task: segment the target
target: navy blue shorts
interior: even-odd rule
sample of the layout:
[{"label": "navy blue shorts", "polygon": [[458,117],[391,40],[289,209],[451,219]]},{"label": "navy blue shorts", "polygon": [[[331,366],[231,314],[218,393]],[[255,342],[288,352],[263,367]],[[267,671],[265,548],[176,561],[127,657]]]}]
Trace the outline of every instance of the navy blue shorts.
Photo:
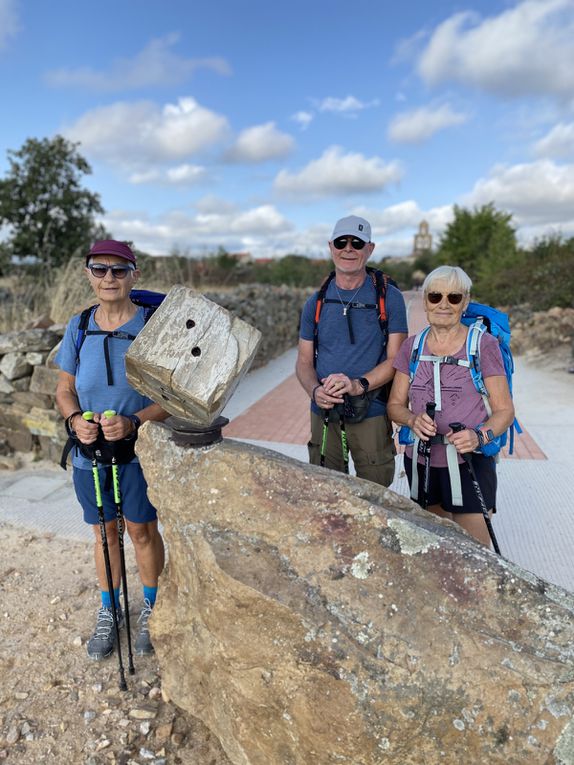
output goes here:
[{"label": "navy blue shorts", "polygon": [[[456,506],[452,504],[452,497],[449,472],[447,467],[431,467],[430,474],[428,505],[440,505],[447,512],[455,514],[464,513],[482,513],[481,507],[471,480],[470,471],[465,463],[459,465],[461,480],[463,506]],[[495,458],[473,453],[472,457],[474,470],[488,510],[495,510],[497,483]],[[424,465],[418,463],[419,499],[422,499],[422,494],[424,482]],[[412,460],[405,455],[404,460],[405,470],[410,488],[412,472]]]},{"label": "navy blue shorts", "polygon": [[[134,523],[147,523],[157,519],[157,513],[147,496],[147,484],[139,463],[131,463],[118,466],[119,483],[122,503],[122,510],[126,519]],[[94,479],[92,471],[73,467],[73,480],[77,498],[83,509],[85,523],[93,525],[99,522],[95,491]],[[111,468],[102,467],[98,469],[105,522],[114,520],[116,516],[116,510],[111,473]]]}]

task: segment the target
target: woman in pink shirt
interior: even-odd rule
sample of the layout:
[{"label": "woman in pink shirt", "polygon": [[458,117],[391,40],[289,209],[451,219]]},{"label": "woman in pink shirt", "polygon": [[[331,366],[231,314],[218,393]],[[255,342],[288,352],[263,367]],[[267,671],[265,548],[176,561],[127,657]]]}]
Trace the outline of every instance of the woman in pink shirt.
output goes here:
[{"label": "woman in pink shirt", "polygon": [[[488,396],[489,413],[483,397],[475,388],[468,366],[466,343],[469,329],[460,320],[470,301],[471,279],[460,267],[440,266],[429,274],[423,284],[423,300],[430,328],[424,342],[414,378],[410,382],[409,363],[416,336],[411,336],[403,344],[394,361],[396,371],[388,404],[388,414],[394,423],[409,427],[416,440],[430,445],[430,470],[424,502],[428,511],[455,521],[482,543],[490,545],[490,538],[481,507],[468,470],[461,455],[474,452],[472,456],[473,467],[489,513],[495,510],[496,488],[496,466],[494,457],[484,455],[479,449],[507,430],[514,420],[514,409],[497,340],[485,332],[480,341],[480,364]],[[424,456],[417,454],[417,472],[413,472],[413,447],[409,446],[405,454],[405,468],[411,488],[422,487],[424,480]],[[426,413],[427,403],[436,403],[434,420]],[[454,433],[450,425],[455,422],[464,423],[464,429]],[[449,471],[448,451],[455,454]]]}]

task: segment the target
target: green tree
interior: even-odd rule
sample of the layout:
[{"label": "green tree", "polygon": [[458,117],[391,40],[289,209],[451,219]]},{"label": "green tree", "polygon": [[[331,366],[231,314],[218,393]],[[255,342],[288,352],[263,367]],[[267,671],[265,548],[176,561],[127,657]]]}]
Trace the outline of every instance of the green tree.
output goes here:
[{"label": "green tree", "polygon": [[512,215],[496,210],[492,202],[479,208],[472,210],[454,205],[454,219],[447,227],[437,250],[437,262],[452,265],[457,265],[463,268],[473,280],[478,291],[481,283],[486,283],[493,272],[513,263],[517,250],[515,231],[511,223]]},{"label": "green tree", "polygon": [[5,178],[0,180],[0,223],[8,226],[9,234],[6,242],[13,256],[34,256],[50,270],[66,262],[77,248],[87,249],[91,240],[98,233],[93,215],[104,212],[98,195],[81,187],[82,176],[92,173],[89,164],[77,151],[77,145],[58,135],[51,139],[28,139],[18,151],[8,150],[10,168]]}]

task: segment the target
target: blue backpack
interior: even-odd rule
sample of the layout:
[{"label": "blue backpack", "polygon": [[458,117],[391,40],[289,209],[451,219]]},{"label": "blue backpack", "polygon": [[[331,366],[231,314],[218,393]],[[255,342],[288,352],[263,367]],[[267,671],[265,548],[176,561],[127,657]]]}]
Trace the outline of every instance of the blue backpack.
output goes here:
[{"label": "blue backpack", "polygon": [[[511,331],[507,314],[487,305],[470,302],[460,321],[469,328],[466,345],[466,360],[449,357],[442,357],[437,363],[457,364],[468,367],[476,390],[481,394],[488,414],[491,412],[487,391],[482,374],[480,362],[480,342],[486,331],[498,340],[509,388],[512,396],[512,377],[514,370],[514,363],[510,347]],[[513,453],[515,431],[520,434],[522,430],[516,418],[507,431],[482,447],[481,452],[487,456],[494,456],[509,442],[509,454]],[[436,357],[421,356],[425,339],[431,327],[427,327],[416,336],[409,361],[409,379],[411,384],[415,376],[420,360],[433,360],[437,362]],[[412,432],[404,425],[399,432],[399,443],[406,444],[413,444]],[[435,402],[440,408],[440,387],[435,385],[435,394],[439,400]]]}]

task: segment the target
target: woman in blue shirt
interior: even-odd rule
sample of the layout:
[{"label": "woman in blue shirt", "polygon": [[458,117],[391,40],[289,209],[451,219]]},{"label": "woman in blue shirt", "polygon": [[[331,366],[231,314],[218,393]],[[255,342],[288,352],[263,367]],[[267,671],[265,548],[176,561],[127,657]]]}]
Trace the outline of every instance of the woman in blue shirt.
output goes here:
[{"label": "woman in blue shirt", "polygon": [[[144,326],[144,309],[135,305],[128,296],[140,276],[134,253],[127,244],[112,239],[94,243],[86,259],[86,274],[99,304],[91,310],[85,338],[78,353],[77,344],[80,315],[74,316],[69,323],[56,359],[60,369],[56,398],[59,410],[77,440],[89,448],[99,437],[123,447],[136,440],[139,425],[148,420],[164,420],[169,414],[129,385],[125,371],[124,358],[131,342]],[[98,528],[98,518],[91,460],[76,447],[72,457],[74,488],[84,512],[84,520],[93,527],[95,538],[95,562],[102,600],[93,634],[86,646],[89,658],[100,660],[111,654],[116,642],[111,600],[113,596],[120,626],[123,621],[119,598],[121,575],[119,544],[113,488],[106,479],[106,465],[99,469],[114,594],[109,593],[101,535]],[[147,485],[137,457],[129,455],[127,464],[119,464],[119,478],[126,528],[134,546],[138,569],[144,592],[144,605],[139,618],[140,629],[135,642],[135,653],[144,654],[153,652],[148,629],[148,620],[156,598],[158,579],[164,565],[164,548],[155,510],[147,498]],[[87,411],[94,412],[93,421],[88,421],[81,416]],[[105,410],[115,410],[115,416],[104,417]]]}]

